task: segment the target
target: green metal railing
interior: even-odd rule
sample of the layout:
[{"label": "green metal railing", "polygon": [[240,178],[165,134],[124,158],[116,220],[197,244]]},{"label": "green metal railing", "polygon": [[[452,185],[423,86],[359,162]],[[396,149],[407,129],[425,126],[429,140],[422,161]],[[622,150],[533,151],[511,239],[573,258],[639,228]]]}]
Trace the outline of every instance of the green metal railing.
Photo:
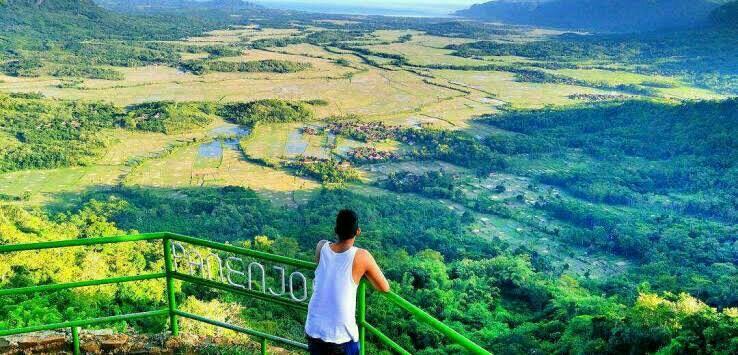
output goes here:
[{"label": "green metal railing", "polygon": [[[76,247],[131,242],[162,240],[165,271],[140,275],[116,277],[104,279],[34,286],[9,289],[0,289],[0,297],[4,296],[72,289],[82,287],[105,285],[147,280],[161,279],[166,282],[167,296],[167,308],[156,310],[89,319],[70,321],[12,329],[0,329],[0,336],[6,336],[48,330],[71,329],[72,341],[74,354],[80,354],[79,328],[89,326],[120,321],[134,320],[152,317],[168,317],[171,334],[176,337],[179,333],[178,317],[186,318],[256,337],[260,340],[262,354],[267,354],[267,346],[269,341],[307,350],[307,345],[290,339],[206,318],[177,309],[174,284],[176,280],[222,290],[305,311],[307,307],[305,303],[286,298],[269,295],[265,291],[261,292],[183,273],[177,271],[173,250],[173,242],[207,248],[270,262],[288,265],[297,268],[315,270],[315,263],[272,254],[172,233],[164,232],[121,236],[9,245],[0,245],[0,253],[28,251],[58,248]],[[448,339],[474,354],[490,354],[486,350],[398,295],[390,291],[382,294],[393,303],[408,312],[417,319],[443,334]],[[366,281],[361,281],[358,292],[358,322],[360,330],[361,355],[365,355],[366,333],[370,333],[388,347],[401,354],[411,354],[366,320]]]}]

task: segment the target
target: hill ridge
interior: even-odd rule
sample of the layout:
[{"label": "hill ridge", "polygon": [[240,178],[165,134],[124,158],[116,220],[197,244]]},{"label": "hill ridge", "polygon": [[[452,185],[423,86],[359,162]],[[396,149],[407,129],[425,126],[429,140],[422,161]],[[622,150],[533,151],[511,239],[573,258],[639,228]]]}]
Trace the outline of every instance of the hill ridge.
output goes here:
[{"label": "hill ridge", "polygon": [[541,26],[574,30],[585,30],[611,32],[626,32],[649,31],[673,28],[697,27],[707,24],[711,12],[720,4],[710,0],[655,0],[651,1],[633,0],[503,0],[476,4],[465,10],[460,10],[455,14],[469,18],[488,21],[499,21],[513,24]]}]

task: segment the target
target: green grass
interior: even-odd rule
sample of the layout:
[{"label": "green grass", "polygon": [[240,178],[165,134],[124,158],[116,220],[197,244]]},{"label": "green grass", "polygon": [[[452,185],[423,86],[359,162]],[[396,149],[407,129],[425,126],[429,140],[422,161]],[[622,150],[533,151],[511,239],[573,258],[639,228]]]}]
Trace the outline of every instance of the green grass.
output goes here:
[{"label": "green grass", "polygon": [[585,87],[557,84],[524,83],[515,81],[514,74],[505,72],[487,71],[468,71],[434,70],[431,72],[436,76],[471,90],[484,93],[516,108],[536,108],[548,105],[566,105],[575,103],[575,101],[567,97],[572,94],[583,93],[607,93],[600,90]]},{"label": "green grass", "polygon": [[379,45],[367,46],[366,48],[370,49],[375,52],[389,53],[394,54],[400,54],[406,57],[411,64],[420,65],[445,64],[450,65],[486,65],[487,61],[469,58],[465,58],[451,55],[453,51],[444,49],[429,47],[412,41],[405,43],[395,43],[387,45]]},{"label": "green grass", "polygon": [[0,175],[0,194],[20,197],[27,193],[31,195],[29,200],[19,202],[22,204],[36,206],[41,205],[52,200],[54,194],[69,193],[78,193],[90,188],[111,187],[126,173],[127,168],[123,166],[116,166],[97,165],[86,167],[76,167],[46,170],[19,171]]},{"label": "green grass", "polygon": [[659,75],[649,75],[630,72],[622,70],[582,69],[564,69],[551,72],[590,82],[603,82],[611,85],[628,84],[642,85],[648,87],[654,87],[657,93],[664,96],[680,99],[719,99],[725,97],[706,89],[696,88],[689,85],[674,77]]}]

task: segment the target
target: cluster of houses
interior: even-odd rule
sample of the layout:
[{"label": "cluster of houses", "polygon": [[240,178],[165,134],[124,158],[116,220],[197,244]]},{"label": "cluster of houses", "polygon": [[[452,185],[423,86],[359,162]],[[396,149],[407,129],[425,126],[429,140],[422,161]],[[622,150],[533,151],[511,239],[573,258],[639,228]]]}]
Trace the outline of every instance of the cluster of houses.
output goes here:
[{"label": "cluster of houses", "polygon": [[322,134],[322,129],[317,127],[309,126],[307,126],[302,128],[302,133],[308,135],[317,135]]},{"label": "cluster of houses", "polygon": [[382,122],[376,121],[369,122],[353,121],[339,121],[329,123],[326,129],[334,134],[347,136],[357,140],[369,142],[383,141],[396,138],[398,132],[401,130],[401,126],[386,125]]},{"label": "cluster of houses", "polygon": [[369,163],[383,162],[392,160],[396,160],[400,158],[398,154],[388,151],[380,151],[373,147],[357,147],[347,152],[347,155],[350,160],[354,162],[360,163],[371,162]]},{"label": "cluster of houses", "polygon": [[627,98],[627,96],[619,94],[603,94],[581,93],[577,93],[569,95],[568,94],[568,98],[574,100],[580,100],[594,102],[608,101],[617,100],[622,100]]}]

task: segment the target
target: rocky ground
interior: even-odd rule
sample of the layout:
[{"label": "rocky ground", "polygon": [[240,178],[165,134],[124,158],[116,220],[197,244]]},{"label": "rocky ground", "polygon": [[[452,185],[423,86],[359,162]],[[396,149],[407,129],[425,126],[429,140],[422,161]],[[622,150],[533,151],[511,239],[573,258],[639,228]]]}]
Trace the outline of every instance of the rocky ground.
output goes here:
[{"label": "rocky ground", "polygon": [[[187,354],[210,353],[214,354],[225,353],[254,354],[259,353],[258,345],[254,342],[246,343],[238,342],[222,337],[205,337],[194,335],[181,335],[177,337],[171,337],[167,334],[121,334],[115,333],[111,330],[81,330],[80,335],[80,347],[83,354]],[[71,330],[66,331],[48,331],[5,337],[0,337],[0,354],[4,355],[27,354],[72,354],[72,345]],[[283,354],[287,353],[284,349],[269,348],[270,353]]]}]

